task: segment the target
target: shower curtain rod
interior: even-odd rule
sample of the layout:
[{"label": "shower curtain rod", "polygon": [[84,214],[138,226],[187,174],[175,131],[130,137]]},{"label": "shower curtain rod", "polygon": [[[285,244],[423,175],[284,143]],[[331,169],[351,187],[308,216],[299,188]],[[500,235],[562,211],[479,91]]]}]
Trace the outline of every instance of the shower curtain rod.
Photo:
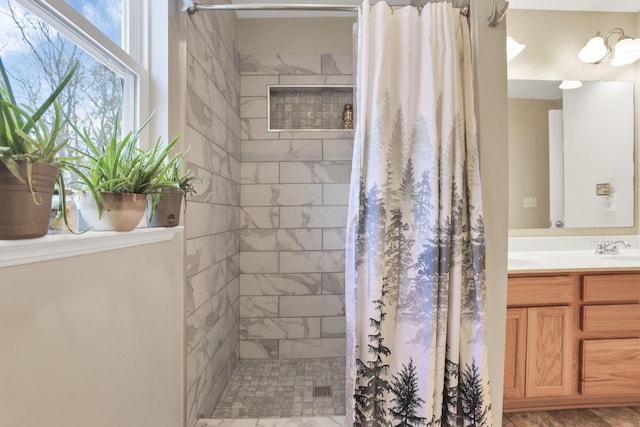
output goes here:
[{"label": "shower curtain rod", "polygon": [[[187,1],[183,1],[184,7],[182,8],[192,15],[201,10],[258,10],[287,11],[295,10],[312,11],[325,11],[348,12],[357,12],[360,6],[356,5],[324,4],[212,4],[202,5],[196,2]],[[467,16],[469,12],[469,7],[464,7],[460,9],[462,14]]]},{"label": "shower curtain rod", "polygon": [[194,1],[187,9],[189,14],[194,14],[201,10],[267,10],[282,11],[287,10],[338,11],[357,12],[359,5],[321,4],[212,4],[202,5]]}]

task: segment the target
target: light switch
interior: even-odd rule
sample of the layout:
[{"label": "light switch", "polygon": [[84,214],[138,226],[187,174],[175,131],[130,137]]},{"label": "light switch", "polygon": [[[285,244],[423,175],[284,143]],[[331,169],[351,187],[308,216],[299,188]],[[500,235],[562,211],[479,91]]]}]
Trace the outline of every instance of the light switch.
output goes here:
[{"label": "light switch", "polygon": [[537,206],[537,198],[533,197],[524,197],[523,200],[523,208],[536,208]]}]

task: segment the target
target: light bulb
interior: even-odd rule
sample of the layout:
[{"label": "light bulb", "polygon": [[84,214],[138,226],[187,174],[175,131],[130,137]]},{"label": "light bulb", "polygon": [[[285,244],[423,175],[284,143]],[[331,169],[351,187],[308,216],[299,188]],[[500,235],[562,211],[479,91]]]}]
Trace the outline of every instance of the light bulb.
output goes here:
[{"label": "light bulb", "polygon": [[627,65],[632,63],[640,58],[640,39],[625,38],[619,41],[615,46],[614,51],[614,55],[611,61],[611,66],[618,66]]},{"label": "light bulb", "polygon": [[507,36],[506,40],[507,58],[507,62],[508,62],[522,52],[526,46],[526,45],[516,42],[511,36]]},{"label": "light bulb", "polygon": [[578,88],[582,86],[582,82],[578,80],[563,80],[559,86],[560,89],[566,89],[564,90],[574,89]]},{"label": "light bulb", "polygon": [[604,41],[603,37],[599,36],[595,36],[589,40],[585,46],[581,49],[578,56],[581,61],[587,63],[596,63],[600,61],[607,55],[608,51]]}]

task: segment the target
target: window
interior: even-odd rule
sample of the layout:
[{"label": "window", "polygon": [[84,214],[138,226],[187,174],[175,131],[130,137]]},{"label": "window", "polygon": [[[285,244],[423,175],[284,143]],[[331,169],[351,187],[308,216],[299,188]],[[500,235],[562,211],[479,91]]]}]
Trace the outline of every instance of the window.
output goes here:
[{"label": "window", "polygon": [[[147,113],[144,108],[147,103],[141,95],[146,93],[146,71],[143,65],[144,52],[143,48],[147,26],[143,19],[145,1],[106,0],[0,0],[0,55],[13,81],[16,98],[27,105],[36,105],[48,95],[76,61],[80,66],[59,100],[66,115],[91,133],[97,134],[99,127],[112,128],[118,119],[121,129],[132,129]],[[70,129],[66,129],[66,136],[71,135]],[[137,22],[131,22],[134,16]]]},{"label": "window", "polygon": [[[76,91],[66,96],[76,95],[68,114],[85,119],[80,127],[91,127],[114,118],[113,112],[121,109],[119,117],[123,131],[128,131],[150,114],[147,108],[149,93],[147,84],[149,16],[148,0],[0,0],[0,56],[9,70],[14,88],[23,101],[49,93],[52,85],[59,80],[56,76],[63,75],[62,66],[68,66],[75,59],[82,61],[77,80],[68,85]],[[66,234],[45,236],[44,240],[32,239],[0,241],[0,268],[140,245],[172,239],[180,229],[156,227],[129,233],[87,233],[71,236]],[[162,43],[154,43],[156,61],[168,53],[168,47]],[[155,31],[163,31],[164,21],[158,21]]]}]

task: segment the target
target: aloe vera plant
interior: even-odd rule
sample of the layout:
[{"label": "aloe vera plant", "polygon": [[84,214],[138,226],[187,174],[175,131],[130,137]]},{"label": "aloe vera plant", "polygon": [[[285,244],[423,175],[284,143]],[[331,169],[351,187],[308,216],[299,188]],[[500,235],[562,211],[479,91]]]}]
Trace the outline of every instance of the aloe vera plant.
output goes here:
[{"label": "aloe vera plant", "polygon": [[186,161],[186,156],[189,150],[188,148],[184,153],[179,153],[169,160],[169,166],[161,179],[175,188],[185,197],[188,195],[197,193],[196,192],[193,182],[200,179],[189,170],[185,169]]},{"label": "aloe vera plant", "polygon": [[[196,193],[194,181],[201,180],[189,170],[185,168],[186,160],[186,156],[189,150],[189,147],[185,152],[177,154],[167,161],[167,167],[160,178],[168,188],[173,188],[179,192],[184,200],[186,210],[186,201],[187,195],[191,195]],[[153,213],[157,207],[160,200],[160,191],[150,194],[151,210],[150,218],[153,218]]]},{"label": "aloe vera plant", "polygon": [[94,141],[86,129],[81,130],[71,123],[72,127],[85,146],[84,150],[75,149],[81,154],[81,162],[76,168],[81,181],[80,189],[91,193],[99,209],[102,210],[103,202],[100,192],[113,192],[147,194],[153,193],[165,187],[171,187],[174,185],[163,179],[173,164],[168,160],[172,150],[180,137],[175,138],[165,145],[159,137],[150,150],[144,150],[139,147],[140,134],[152,119],[151,115],[137,130],[120,137],[120,130],[116,119],[116,126],[109,132],[102,131],[100,140]]},{"label": "aloe vera plant", "polygon": [[[28,187],[32,194],[34,202],[39,203],[33,187],[31,173],[33,162],[45,163],[59,166],[64,164],[67,159],[59,158],[58,154],[67,143],[67,139],[59,140],[60,132],[65,122],[60,108],[56,100],[69,82],[78,67],[78,63],[74,64],[59,84],[38,108],[34,109],[30,107],[18,105],[4,65],[0,57],[0,161],[17,179]],[[43,116],[51,107],[55,108],[52,122],[48,124],[43,120]],[[58,184],[64,187],[62,174],[58,173]],[[23,169],[20,162],[26,165]]]}]

